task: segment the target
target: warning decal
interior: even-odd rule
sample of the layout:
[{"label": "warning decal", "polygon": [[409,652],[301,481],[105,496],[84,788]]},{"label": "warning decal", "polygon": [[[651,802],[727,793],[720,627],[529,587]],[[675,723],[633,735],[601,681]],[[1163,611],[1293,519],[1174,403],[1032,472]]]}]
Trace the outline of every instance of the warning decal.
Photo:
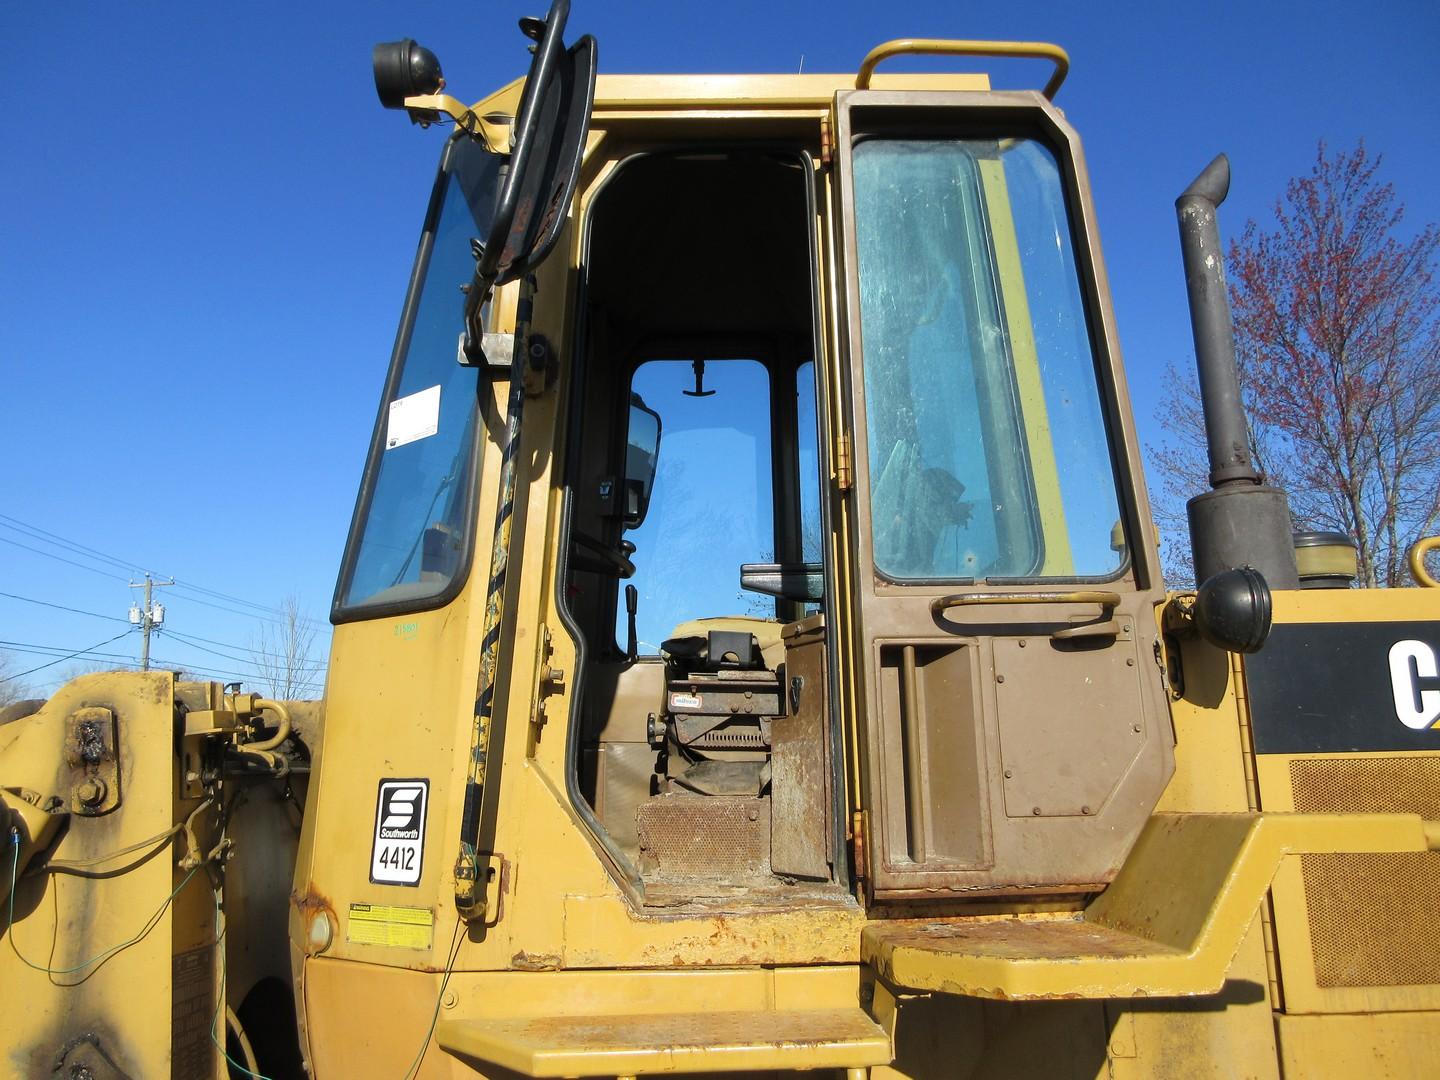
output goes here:
[{"label": "warning decal", "polygon": [[432,910],[421,908],[353,903],[349,907],[347,941],[354,943],[428,950],[432,943],[434,916]]},{"label": "warning decal", "polygon": [[370,879],[371,883],[417,886],[420,880],[428,804],[428,779],[386,779],[379,783],[371,859]]}]

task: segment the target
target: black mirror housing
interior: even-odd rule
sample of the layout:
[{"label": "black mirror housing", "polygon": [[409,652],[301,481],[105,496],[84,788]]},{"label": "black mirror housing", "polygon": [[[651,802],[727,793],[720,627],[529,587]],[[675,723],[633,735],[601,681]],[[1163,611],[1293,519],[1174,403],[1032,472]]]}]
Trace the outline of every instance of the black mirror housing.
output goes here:
[{"label": "black mirror housing", "polygon": [[402,109],[407,97],[437,93],[445,85],[439,61],[433,52],[419,45],[412,39],[407,38],[400,41],[376,44],[372,52],[372,66],[377,94],[383,108]]},{"label": "black mirror housing", "polygon": [[1199,586],[1193,609],[1194,624],[1203,638],[1212,644],[1229,651],[1252,654],[1262,647],[1271,629],[1273,603],[1270,589],[1263,575],[1252,567],[1244,566],[1215,573]]},{"label": "black mirror housing", "polygon": [[638,529],[645,519],[656,475],[662,426],[659,414],[648,407],[640,396],[632,391],[628,424],[621,515],[627,529]]}]

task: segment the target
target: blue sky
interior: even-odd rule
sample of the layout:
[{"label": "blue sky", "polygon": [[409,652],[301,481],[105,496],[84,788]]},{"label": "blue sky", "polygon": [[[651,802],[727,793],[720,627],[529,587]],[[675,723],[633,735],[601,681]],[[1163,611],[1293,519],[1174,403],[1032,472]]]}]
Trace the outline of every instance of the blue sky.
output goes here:
[{"label": "blue sky", "polygon": [[[542,3],[7,4],[0,20],[12,65],[0,91],[0,456],[0,593],[1,640],[76,651],[120,632],[130,600],[128,569],[146,567],[190,584],[167,592],[169,633],[155,644],[156,656],[219,674],[246,674],[263,613],[291,593],[323,624],[441,138],[376,105],[368,60],[372,43],[411,35],[440,54],[452,93],[471,101],[523,71],[527,56],[513,22]],[[1227,236],[1267,213],[1289,177],[1310,167],[1318,138],[1347,147],[1363,136],[1407,204],[1411,225],[1440,220],[1440,109],[1432,89],[1440,7],[1419,1],[1360,6],[1328,3],[1177,5],[1146,4],[576,3],[570,26],[599,37],[601,71],[796,71],[853,71],[870,46],[892,37],[933,36],[1056,40],[1070,51],[1074,70],[1058,100],[1084,139],[1135,406],[1148,443],[1164,437],[1153,416],[1165,364],[1192,361],[1172,199],[1218,150],[1230,153],[1236,176],[1221,222]],[[21,521],[134,565],[103,563],[14,528]],[[1039,65],[992,65],[997,86],[1035,85]],[[16,546],[17,542],[85,564],[86,570]],[[103,650],[136,655],[133,635]],[[27,667],[53,658],[30,652],[15,658]],[[61,665],[30,680],[40,692]]]}]

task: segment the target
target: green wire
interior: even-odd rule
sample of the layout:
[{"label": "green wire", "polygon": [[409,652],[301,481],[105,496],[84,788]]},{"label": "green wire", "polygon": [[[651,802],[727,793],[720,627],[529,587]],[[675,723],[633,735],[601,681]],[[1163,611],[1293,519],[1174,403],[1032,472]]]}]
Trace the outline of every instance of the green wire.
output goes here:
[{"label": "green wire", "polygon": [[[13,935],[15,890],[18,873],[19,833],[12,828],[10,835],[12,854],[11,878],[5,936],[9,937],[12,949],[20,960],[32,969],[52,976],[76,973],[99,963],[144,939],[157,923],[166,910],[199,870],[198,866],[191,870],[134,937],[108,949],[74,967],[55,969],[33,963],[21,954]],[[408,1080],[422,1060],[437,1022],[444,991],[452,973],[462,924],[458,923],[426,1036],[415,1059],[405,1074]],[[232,1058],[217,1037],[218,1021],[223,997],[218,994],[209,1034],[212,1042],[232,1068],[255,1080],[271,1080],[262,1074],[253,1072]],[[223,945],[222,912],[218,892],[213,894],[215,906],[216,949],[220,960],[219,984],[224,984],[226,966]],[[61,984],[78,987],[78,983]]]},{"label": "green wire", "polygon": [[436,998],[431,1020],[425,1037],[415,1058],[404,1075],[404,1080],[410,1080],[421,1063],[435,1029],[445,990],[452,973],[455,960],[458,954],[463,921],[457,918],[456,928],[453,936],[445,970]]},{"label": "green wire", "polygon": [[[107,960],[112,956],[144,939],[152,930],[174,899],[193,877],[200,867],[193,868],[143,926],[139,933],[130,939],[110,948],[75,966],[61,969],[55,969],[33,963],[20,953],[13,934],[16,879],[18,875],[18,855],[20,843],[18,832],[12,828],[10,838],[12,853],[12,864],[6,932],[10,939],[12,949],[20,960],[33,970],[52,976],[74,974]],[[60,985],[78,986],[78,982]]]},{"label": "green wire", "polygon": [[[270,1078],[252,1071],[232,1058],[217,1036],[218,1022],[223,996],[218,994],[209,1034],[211,1040],[231,1067],[256,1080],[270,1080]],[[219,891],[212,891],[215,908],[216,949],[220,960],[219,984],[224,986],[226,966],[223,939],[229,927],[222,928],[222,915]]]},{"label": "green wire", "polygon": [[[76,966],[63,969],[54,969],[33,963],[20,953],[13,935],[15,891],[18,868],[19,836],[13,829],[11,835],[12,861],[6,934],[17,957],[30,968],[52,976],[76,973],[103,961],[143,939],[152,930],[164,912],[199,870],[198,866],[191,870],[166,899],[159,909],[150,917],[137,935],[127,941],[108,949]],[[247,1076],[260,1080],[271,1080],[258,1073],[252,1072],[230,1056],[216,1036],[221,996],[217,995],[217,1004],[210,1031],[210,1038],[231,1066]],[[223,985],[225,967],[223,950],[221,944],[219,897],[215,895],[216,913],[217,948],[221,963],[220,980]],[[79,986],[79,982],[61,985]]]}]

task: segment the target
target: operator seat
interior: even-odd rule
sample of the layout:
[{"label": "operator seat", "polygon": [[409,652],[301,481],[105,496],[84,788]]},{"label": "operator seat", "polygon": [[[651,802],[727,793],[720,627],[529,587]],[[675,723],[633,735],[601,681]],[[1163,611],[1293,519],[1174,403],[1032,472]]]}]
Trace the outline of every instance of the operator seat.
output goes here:
[{"label": "operator seat", "polygon": [[684,667],[696,662],[702,666],[711,666],[711,661],[718,665],[724,658],[708,656],[711,631],[754,636],[764,667],[773,672],[784,662],[785,650],[782,634],[785,624],[777,621],[751,616],[736,615],[693,619],[680,623],[660,646],[662,651],[672,663]]}]

